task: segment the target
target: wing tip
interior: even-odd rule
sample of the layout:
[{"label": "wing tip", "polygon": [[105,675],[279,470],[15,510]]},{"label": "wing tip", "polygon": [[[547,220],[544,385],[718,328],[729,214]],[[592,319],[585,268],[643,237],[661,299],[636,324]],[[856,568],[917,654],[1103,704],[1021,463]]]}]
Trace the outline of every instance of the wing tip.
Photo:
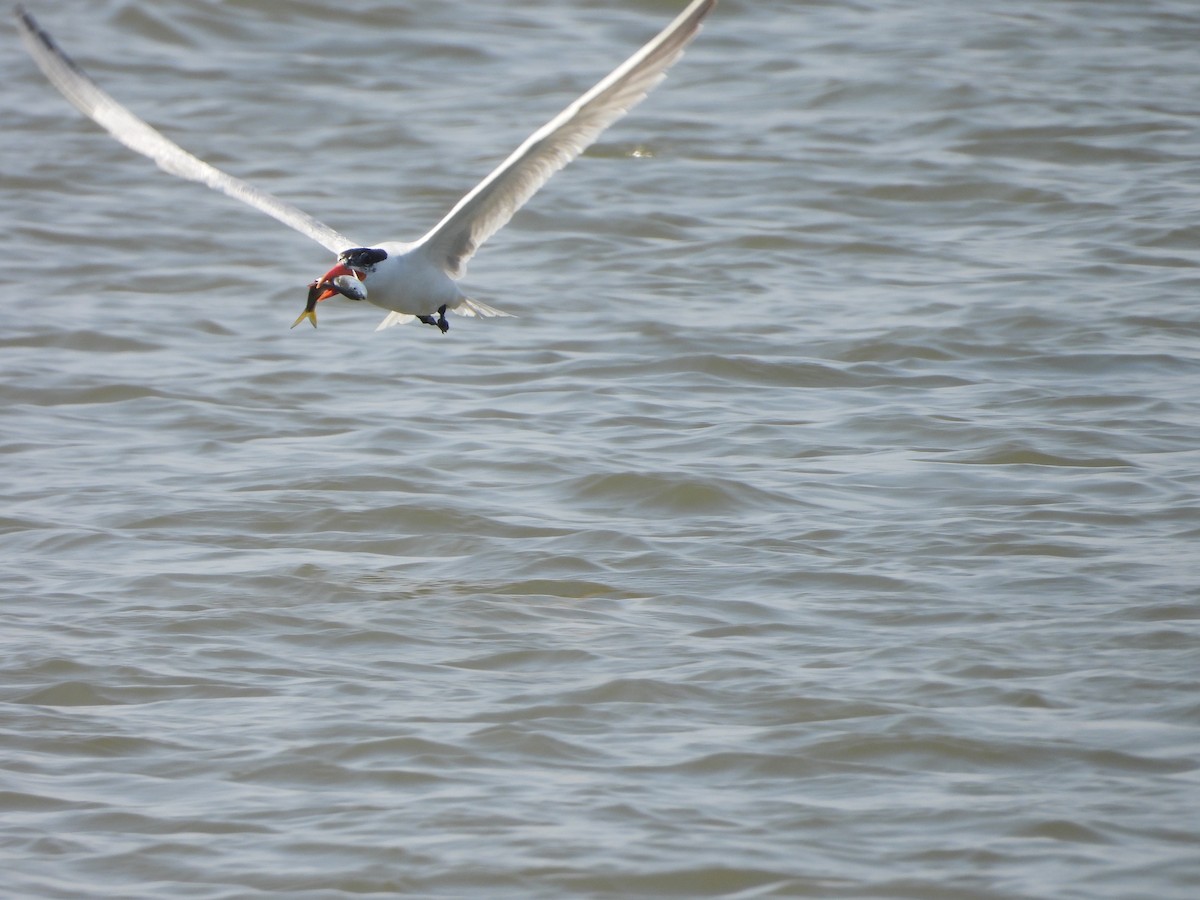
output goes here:
[{"label": "wing tip", "polygon": [[40,45],[39,49],[49,53],[60,60],[64,61],[70,68],[77,72],[82,72],[79,68],[58,46],[51,36],[41,26],[38,22],[22,3],[17,3],[13,8],[13,14],[22,35],[27,41],[34,41]]}]

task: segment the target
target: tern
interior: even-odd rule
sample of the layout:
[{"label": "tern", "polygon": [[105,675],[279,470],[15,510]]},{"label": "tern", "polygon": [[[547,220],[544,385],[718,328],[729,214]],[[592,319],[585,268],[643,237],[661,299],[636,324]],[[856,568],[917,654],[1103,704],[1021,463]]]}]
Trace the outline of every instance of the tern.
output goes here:
[{"label": "tern", "polygon": [[387,241],[371,246],[361,245],[280,198],[220,170],[184,150],[108,95],[67,55],[21,4],[14,11],[24,44],[45,76],[75,107],[127,147],[150,158],[165,172],[206,186],[241,201],[305,235],[337,255],[336,264],[309,286],[307,305],[292,327],[307,319],[316,328],[316,304],[337,295],[368,302],[390,311],[376,330],[416,320],[447,332],[446,312],[485,317],[510,315],[464,294],[457,283],[476,250],[499,229],[556,173],[592,144],[604,130],[644,98],[693,39],[718,0],[693,0],[668,26],[604,78],[530,136],[462,199],[424,236],[413,242]]}]

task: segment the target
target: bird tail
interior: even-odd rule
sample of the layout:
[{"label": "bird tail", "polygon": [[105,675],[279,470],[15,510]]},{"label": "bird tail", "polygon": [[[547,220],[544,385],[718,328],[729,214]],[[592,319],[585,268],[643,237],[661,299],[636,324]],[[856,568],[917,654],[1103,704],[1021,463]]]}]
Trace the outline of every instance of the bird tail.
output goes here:
[{"label": "bird tail", "polygon": [[450,310],[457,314],[469,317],[514,317],[513,314],[508,313],[471,298],[463,297],[459,304]]}]

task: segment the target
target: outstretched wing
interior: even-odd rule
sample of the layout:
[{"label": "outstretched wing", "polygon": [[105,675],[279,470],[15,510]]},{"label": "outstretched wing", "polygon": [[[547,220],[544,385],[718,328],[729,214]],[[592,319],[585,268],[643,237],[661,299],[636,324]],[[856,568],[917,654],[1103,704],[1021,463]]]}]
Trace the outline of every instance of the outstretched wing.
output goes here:
[{"label": "outstretched wing", "polygon": [[699,31],[702,22],[718,0],[694,0],[669,26],[575,102],[529,137],[517,150],[459,202],[448,215],[418,242],[428,257],[454,278],[461,277],[468,261],[477,249],[512,217],[552,175],[573,160],[607,128],[648,94]]},{"label": "outstretched wing", "polygon": [[26,47],[41,70],[54,86],[81,112],[106,130],[119,142],[154,161],[162,170],[187,180],[197,182],[241,201],[278,220],[336,253],[357,245],[353,241],[288,203],[250,184],[219,170],[184,150],[131,112],[102,90],[54,41],[22,6],[18,5],[15,10],[18,27]]}]

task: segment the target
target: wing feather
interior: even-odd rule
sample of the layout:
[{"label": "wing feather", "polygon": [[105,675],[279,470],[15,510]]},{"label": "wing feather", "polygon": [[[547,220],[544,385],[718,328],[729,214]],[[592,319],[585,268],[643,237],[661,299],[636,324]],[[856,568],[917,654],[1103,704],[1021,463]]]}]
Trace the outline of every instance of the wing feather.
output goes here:
[{"label": "wing feather", "polygon": [[120,104],[104,91],[65,53],[22,6],[18,5],[15,10],[19,31],[27,49],[46,77],[78,110],[98,124],[123,145],[150,158],[164,171],[190,181],[197,182],[243,202],[276,219],[336,253],[356,245],[353,241],[299,209],[271,194],[214,167],[181,148]]},{"label": "wing feather", "polygon": [[509,220],[551,176],[573,160],[609,126],[639,102],[665,77],[666,70],[680,57],[718,0],[694,0],[672,23],[616,69],[532,135],[464,198],[418,243],[431,260],[440,265],[451,277],[460,278],[468,261],[477,249]]}]

